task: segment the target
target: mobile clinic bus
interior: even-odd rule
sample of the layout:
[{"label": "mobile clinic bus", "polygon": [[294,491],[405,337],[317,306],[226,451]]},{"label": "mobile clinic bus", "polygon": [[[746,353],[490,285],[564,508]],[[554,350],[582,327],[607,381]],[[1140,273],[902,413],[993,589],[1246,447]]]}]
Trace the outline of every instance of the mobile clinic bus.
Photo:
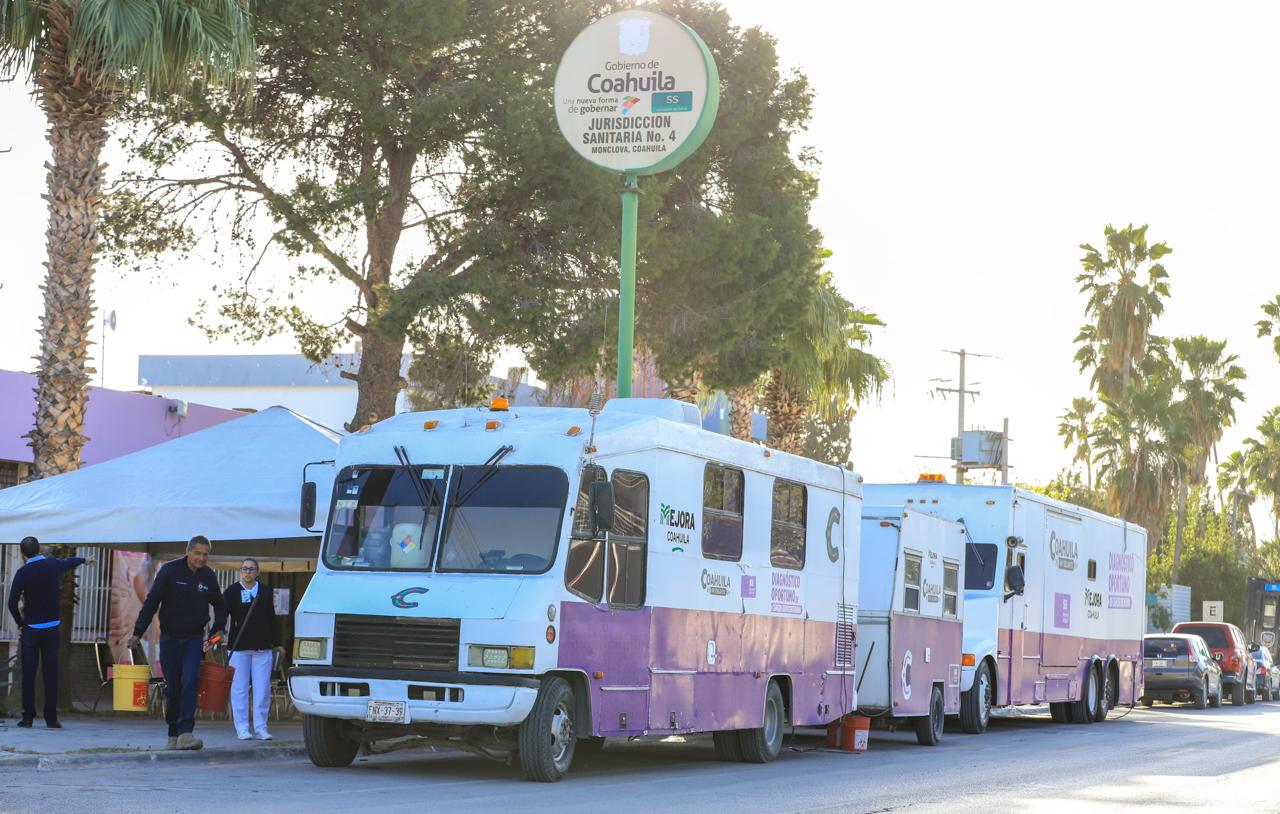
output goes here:
[{"label": "mobile clinic bus", "polygon": [[866,484],[865,495],[870,504],[898,504],[964,523],[973,541],[966,546],[964,641],[960,722],[966,732],[984,732],[992,706],[1048,703],[1055,721],[1085,723],[1104,720],[1112,707],[1133,704],[1142,692],[1142,639],[1145,627],[1145,574],[1146,532],[1138,526],[1012,486],[952,485],[937,479],[913,484]]},{"label": "mobile clinic bus", "polygon": [[960,712],[964,601],[963,591],[966,536],[965,526],[913,509],[864,505],[860,546],[858,629],[856,669],[858,712],[877,721],[900,719],[912,722],[921,745],[936,745],[942,738],[945,716]]},{"label": "mobile clinic bus", "polygon": [[317,766],[347,766],[363,744],[371,752],[411,745],[444,745],[503,760],[517,754],[527,778],[548,782],[564,776],[581,739],[711,731],[720,757],[762,763],[780,753],[784,724],[822,726],[857,708],[853,683],[861,478],[850,472],[705,431],[693,405],[654,399],[615,399],[599,413],[561,408],[465,409],[399,415],[339,442],[335,490],[318,568],[296,612],[295,666],[289,676],[290,695],[302,714],[308,755]]}]

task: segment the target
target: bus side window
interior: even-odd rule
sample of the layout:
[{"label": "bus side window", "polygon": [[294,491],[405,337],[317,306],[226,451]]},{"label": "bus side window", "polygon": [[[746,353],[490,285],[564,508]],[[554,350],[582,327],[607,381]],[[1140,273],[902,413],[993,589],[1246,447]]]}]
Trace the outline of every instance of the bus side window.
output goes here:
[{"label": "bus side window", "polygon": [[645,599],[649,501],[649,480],[643,473],[615,469],[612,478],[615,507],[614,527],[608,534],[608,603],[612,606],[641,607]]},{"label": "bus side window", "polygon": [[958,612],[958,579],[959,565],[958,561],[944,560],[943,601],[943,611],[945,615],[955,617]]},{"label": "bus side window", "polygon": [[709,462],[704,469],[704,488],[702,548],[703,555],[707,558],[734,561],[741,560],[743,541],[743,507],[744,473],[740,470]]},{"label": "bus side window", "polygon": [[600,602],[603,594],[604,570],[604,541],[593,535],[589,501],[590,486],[593,482],[607,480],[603,468],[596,466],[589,466],[584,468],[574,510],[572,530],[566,559],[565,584],[568,590],[595,603]]},{"label": "bus side window", "polygon": [[903,575],[904,592],[903,597],[903,610],[919,613],[920,608],[920,588],[922,568],[922,557],[918,554],[906,552],[904,564]]},{"label": "bus side window", "polygon": [[770,564],[775,567],[796,570],[803,570],[805,563],[806,521],[807,499],[806,488],[801,484],[779,479],[773,485]]}]

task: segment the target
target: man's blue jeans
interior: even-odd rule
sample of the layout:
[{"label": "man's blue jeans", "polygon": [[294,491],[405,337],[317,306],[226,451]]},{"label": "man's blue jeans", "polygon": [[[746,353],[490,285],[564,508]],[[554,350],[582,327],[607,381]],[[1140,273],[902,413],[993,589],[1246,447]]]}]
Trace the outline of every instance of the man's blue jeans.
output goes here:
[{"label": "man's blue jeans", "polygon": [[160,640],[160,660],[166,683],[167,700],[166,707],[166,719],[169,737],[192,732],[194,728],[200,665],[203,654],[203,633],[184,638],[162,634]]}]

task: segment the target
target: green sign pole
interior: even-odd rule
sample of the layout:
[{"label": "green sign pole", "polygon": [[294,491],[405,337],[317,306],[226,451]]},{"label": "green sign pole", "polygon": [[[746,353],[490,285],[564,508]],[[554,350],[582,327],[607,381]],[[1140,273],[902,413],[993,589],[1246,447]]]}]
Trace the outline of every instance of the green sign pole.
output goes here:
[{"label": "green sign pole", "polygon": [[621,194],[622,204],[619,306],[617,373],[616,397],[627,398],[632,397],[633,385],[633,341],[635,302],[636,252],[639,196],[638,179],[635,174],[624,174],[624,181]]},{"label": "green sign pole", "polygon": [[701,145],[712,128],[719,105],[719,74],[710,50],[692,29],[673,17],[643,9],[630,9],[603,16],[578,34],[565,53],[555,75],[554,101],[557,123],[571,147],[585,160],[623,176],[616,396],[626,398],[633,394],[634,327],[639,190],[637,177],[662,172],[675,167]]}]

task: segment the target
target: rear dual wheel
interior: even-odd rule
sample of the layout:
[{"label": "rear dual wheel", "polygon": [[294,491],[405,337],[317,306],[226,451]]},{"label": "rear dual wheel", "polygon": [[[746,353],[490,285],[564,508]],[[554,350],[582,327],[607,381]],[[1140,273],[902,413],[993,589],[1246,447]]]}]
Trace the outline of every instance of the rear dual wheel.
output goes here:
[{"label": "rear dual wheel", "polygon": [[716,757],[722,761],[737,762],[766,763],[774,760],[781,752],[786,719],[786,709],[782,691],[776,681],[770,681],[766,693],[762,726],[754,729],[717,731],[712,733]]},{"label": "rear dual wheel", "polygon": [[941,688],[934,686],[932,690],[928,715],[915,718],[915,726],[918,744],[928,746],[936,746],[942,738],[945,718],[943,694]]}]

